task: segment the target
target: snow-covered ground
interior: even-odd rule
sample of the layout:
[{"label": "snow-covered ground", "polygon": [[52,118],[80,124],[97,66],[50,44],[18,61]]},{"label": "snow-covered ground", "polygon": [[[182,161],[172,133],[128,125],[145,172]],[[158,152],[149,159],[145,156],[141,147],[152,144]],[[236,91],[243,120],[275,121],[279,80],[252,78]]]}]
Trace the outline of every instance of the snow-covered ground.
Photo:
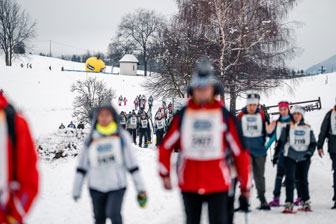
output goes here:
[{"label": "snow-covered ground", "polygon": [[[13,103],[19,108],[28,119],[35,139],[55,132],[60,123],[68,124],[72,119],[72,102],[75,95],[69,91],[71,84],[77,80],[93,77],[103,80],[116,91],[117,97],[121,94],[129,100],[127,107],[118,107],[118,110],[130,111],[133,106],[132,102],[137,94],[147,94],[145,89],[141,87],[141,83],[146,81],[146,77],[115,76],[117,75],[69,72],[61,72],[61,67],[84,70],[84,64],[65,61],[57,59],[30,55],[30,57],[16,61],[13,67],[6,67],[0,62],[0,86]],[[76,204],[71,198],[72,185],[77,159],[69,158],[61,160],[50,162],[40,160],[39,167],[41,178],[41,187],[39,196],[26,222],[36,224],[43,223],[93,223],[91,203],[85,186],[82,197]],[[136,202],[136,195],[132,181],[130,180],[123,207],[124,222],[131,224],[150,224],[183,223],[184,217],[180,194],[177,188],[170,192],[163,190],[162,185],[157,173],[157,153],[155,147],[151,146],[148,150],[135,147],[136,153],[148,191],[149,200],[147,208],[143,209],[139,208]],[[299,213],[295,215],[284,215],[280,213],[283,208],[276,208],[269,212],[259,211],[255,209],[258,205],[254,189],[251,196],[252,212],[248,214],[249,223],[272,224],[309,223],[335,223],[336,211],[331,209],[332,185],[331,163],[327,154],[322,160],[315,154],[312,160],[309,178],[312,205],[314,212],[310,213]],[[325,114],[335,103],[336,87],[336,73],[312,77],[302,78],[292,81],[286,81],[285,85],[274,89],[263,95],[261,101],[267,105],[274,105],[281,100],[296,101],[315,99],[321,96],[322,110],[306,113],[306,121],[312,125],[317,138],[320,125]],[[267,198],[271,201],[276,169],[272,165],[268,156],[266,175]],[[237,214],[235,223],[244,223],[244,214]],[[20,68],[21,61],[23,64],[32,63],[34,69]],[[240,99],[237,106],[243,106],[244,100]],[[160,102],[156,101],[153,109],[159,106]],[[281,200],[283,202],[285,193],[283,188]],[[52,72],[47,68],[52,65]],[[203,216],[203,223],[207,223]],[[116,98],[113,103],[117,105]]]}]

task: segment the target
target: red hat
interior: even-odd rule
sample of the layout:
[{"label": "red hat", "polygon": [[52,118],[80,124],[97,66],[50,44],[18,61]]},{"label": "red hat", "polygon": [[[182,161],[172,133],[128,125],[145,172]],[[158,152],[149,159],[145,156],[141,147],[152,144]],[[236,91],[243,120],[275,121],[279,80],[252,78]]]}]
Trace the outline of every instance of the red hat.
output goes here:
[{"label": "red hat", "polygon": [[6,99],[3,95],[0,95],[0,109],[2,109],[6,107],[7,105],[8,107],[8,103]]},{"label": "red hat", "polygon": [[282,101],[280,102],[279,102],[278,106],[279,108],[284,107],[286,107],[289,111],[289,103],[286,101]]}]

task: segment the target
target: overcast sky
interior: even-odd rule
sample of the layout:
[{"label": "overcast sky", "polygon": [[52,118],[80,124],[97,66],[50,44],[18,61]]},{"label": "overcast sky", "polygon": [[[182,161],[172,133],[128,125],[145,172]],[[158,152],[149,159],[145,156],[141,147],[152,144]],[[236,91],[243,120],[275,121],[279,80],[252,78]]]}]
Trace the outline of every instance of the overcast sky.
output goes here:
[{"label": "overcast sky", "polygon": [[[93,51],[106,53],[108,44],[111,38],[116,31],[123,15],[138,8],[142,8],[153,9],[164,15],[168,16],[177,12],[176,0],[73,0],[17,0],[21,5],[25,9],[30,13],[31,17],[37,21],[38,36],[33,44],[35,45],[35,52],[49,52],[49,45],[48,40],[52,40],[52,54],[59,54],[84,53],[87,49]],[[301,28],[296,29],[296,38],[298,47],[303,48],[304,52],[292,62],[292,66],[298,69],[305,69],[315,64],[336,54],[336,0],[301,0],[290,14],[288,20],[291,21],[298,21],[304,24]]]}]

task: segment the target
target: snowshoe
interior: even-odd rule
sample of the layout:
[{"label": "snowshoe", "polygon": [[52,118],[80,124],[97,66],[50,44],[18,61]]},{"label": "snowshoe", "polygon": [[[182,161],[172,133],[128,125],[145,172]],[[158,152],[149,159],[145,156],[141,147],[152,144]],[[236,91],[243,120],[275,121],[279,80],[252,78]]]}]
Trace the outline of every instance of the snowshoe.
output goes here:
[{"label": "snowshoe", "polygon": [[148,147],[147,143],[144,147],[144,148],[148,148]]},{"label": "snowshoe", "polygon": [[302,200],[299,196],[294,203],[295,207],[296,206],[302,205]]},{"label": "snowshoe", "polygon": [[273,201],[269,202],[269,206],[272,207],[280,207],[279,197],[274,197]]},{"label": "snowshoe", "polygon": [[302,207],[297,210],[299,211],[308,212],[312,212],[311,205],[310,206],[310,201],[305,201],[302,203]]},{"label": "snowshoe", "polygon": [[293,206],[294,208],[293,203],[287,202],[285,205],[285,209],[281,212],[284,214],[294,214],[297,212],[293,211]]},{"label": "snowshoe", "polygon": [[267,210],[265,211],[271,210],[270,205],[265,201],[266,202],[262,202],[260,205],[260,207],[258,207],[258,210]]}]

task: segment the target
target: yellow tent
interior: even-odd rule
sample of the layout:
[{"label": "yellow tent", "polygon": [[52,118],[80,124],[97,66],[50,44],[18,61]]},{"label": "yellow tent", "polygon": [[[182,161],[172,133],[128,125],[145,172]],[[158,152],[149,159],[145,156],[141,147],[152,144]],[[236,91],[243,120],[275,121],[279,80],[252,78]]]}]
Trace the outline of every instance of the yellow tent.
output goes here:
[{"label": "yellow tent", "polygon": [[85,69],[86,71],[95,72],[104,72],[105,70],[105,63],[100,59],[96,57],[91,57],[89,58],[88,58],[85,65]]}]

